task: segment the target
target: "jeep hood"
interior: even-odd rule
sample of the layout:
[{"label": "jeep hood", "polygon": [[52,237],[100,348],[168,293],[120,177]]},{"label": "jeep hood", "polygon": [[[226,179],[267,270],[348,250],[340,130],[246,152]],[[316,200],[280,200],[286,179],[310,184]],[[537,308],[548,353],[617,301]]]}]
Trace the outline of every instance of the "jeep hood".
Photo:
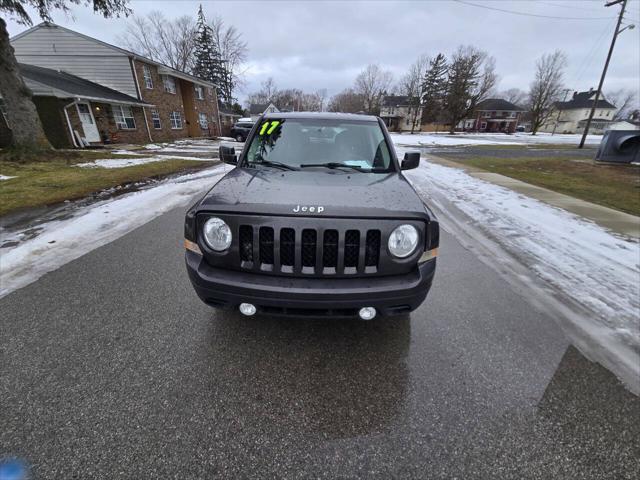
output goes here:
[{"label": "jeep hood", "polygon": [[[420,218],[429,220],[430,216],[422,201],[405,178],[400,173],[374,174],[317,168],[308,170],[284,171],[273,168],[235,168],[216,183],[200,202],[198,211],[208,211],[274,215],[338,217],[369,217]],[[309,207],[314,207],[314,212],[309,212]],[[324,207],[319,214],[318,207]],[[307,207],[306,211],[301,207]]]}]

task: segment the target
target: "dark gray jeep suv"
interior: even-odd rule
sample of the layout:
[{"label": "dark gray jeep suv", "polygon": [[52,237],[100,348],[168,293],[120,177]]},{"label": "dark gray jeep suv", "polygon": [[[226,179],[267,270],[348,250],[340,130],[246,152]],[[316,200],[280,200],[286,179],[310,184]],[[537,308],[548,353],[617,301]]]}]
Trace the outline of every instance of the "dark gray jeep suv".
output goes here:
[{"label": "dark gray jeep suv", "polygon": [[419,166],[420,153],[408,153],[399,162],[383,121],[373,116],[319,113],[280,113],[265,115],[255,124],[239,158],[232,147],[220,147],[221,160],[237,166],[215,184],[207,194],[187,211],[185,223],[186,266],[197,295],[213,307],[238,309],[244,314],[265,313],[285,315],[338,316],[359,316],[364,319],[412,311],[424,301],[434,278],[440,227],[434,215],[414,190],[401,171]]}]

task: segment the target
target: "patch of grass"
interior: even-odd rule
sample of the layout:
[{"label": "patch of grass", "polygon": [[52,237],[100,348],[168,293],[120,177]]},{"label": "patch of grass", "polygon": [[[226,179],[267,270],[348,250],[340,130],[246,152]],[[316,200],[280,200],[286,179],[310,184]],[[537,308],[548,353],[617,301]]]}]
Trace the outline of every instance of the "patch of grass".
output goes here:
[{"label": "patch of grass", "polygon": [[187,160],[173,160],[169,158],[165,161],[153,162],[121,168],[81,168],[72,165],[76,163],[106,158],[127,158],[127,156],[106,156],[104,152],[83,152],[80,157],[60,158],[43,162],[21,163],[0,161],[0,174],[7,176],[15,176],[16,178],[0,181],[0,216],[16,210],[43,206],[80,198],[101,190],[123,184],[166,175],[192,169],[199,169],[211,166],[212,162],[206,162]]},{"label": "patch of grass", "polygon": [[594,203],[609,207],[635,215],[640,215],[640,166],[621,166],[599,165],[587,160],[577,160],[559,156],[540,158],[527,157],[511,158],[481,157],[468,158],[448,157],[453,161],[473,166],[488,171],[497,173]]},{"label": "patch of grass", "polygon": [[0,150],[0,163],[18,163],[22,164],[31,163],[58,162],[69,164],[88,162],[100,159],[133,158],[138,156],[123,154],[115,154],[108,150],[45,150],[33,149],[29,150],[21,149],[12,148]]}]

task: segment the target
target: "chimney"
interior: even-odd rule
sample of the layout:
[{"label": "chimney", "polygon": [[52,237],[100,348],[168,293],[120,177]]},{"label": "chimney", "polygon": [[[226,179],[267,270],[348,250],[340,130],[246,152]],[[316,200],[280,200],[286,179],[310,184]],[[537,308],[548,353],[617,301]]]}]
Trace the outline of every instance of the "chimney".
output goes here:
[{"label": "chimney", "polygon": [[593,92],[593,87],[590,87],[589,92],[589,94],[592,94]]},{"label": "chimney", "polygon": [[575,99],[577,97],[578,93],[577,91],[574,91],[573,95],[573,99]]}]

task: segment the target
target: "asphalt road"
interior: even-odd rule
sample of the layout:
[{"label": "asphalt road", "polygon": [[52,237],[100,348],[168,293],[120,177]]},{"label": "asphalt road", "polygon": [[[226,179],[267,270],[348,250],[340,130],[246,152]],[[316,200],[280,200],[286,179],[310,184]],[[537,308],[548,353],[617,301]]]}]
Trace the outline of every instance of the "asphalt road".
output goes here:
[{"label": "asphalt road", "polygon": [[427,302],[409,317],[369,321],[244,318],[236,313],[219,313],[200,303],[187,280],[182,249],[182,208],[164,215],[112,243],[95,250],[0,300],[0,456],[18,456],[32,466],[33,478],[163,478],[530,478],[613,479],[638,478],[640,443],[639,399],[626,391],[610,373],[586,359],[568,343],[554,319],[536,309],[499,276],[444,231],[436,280]]}]

